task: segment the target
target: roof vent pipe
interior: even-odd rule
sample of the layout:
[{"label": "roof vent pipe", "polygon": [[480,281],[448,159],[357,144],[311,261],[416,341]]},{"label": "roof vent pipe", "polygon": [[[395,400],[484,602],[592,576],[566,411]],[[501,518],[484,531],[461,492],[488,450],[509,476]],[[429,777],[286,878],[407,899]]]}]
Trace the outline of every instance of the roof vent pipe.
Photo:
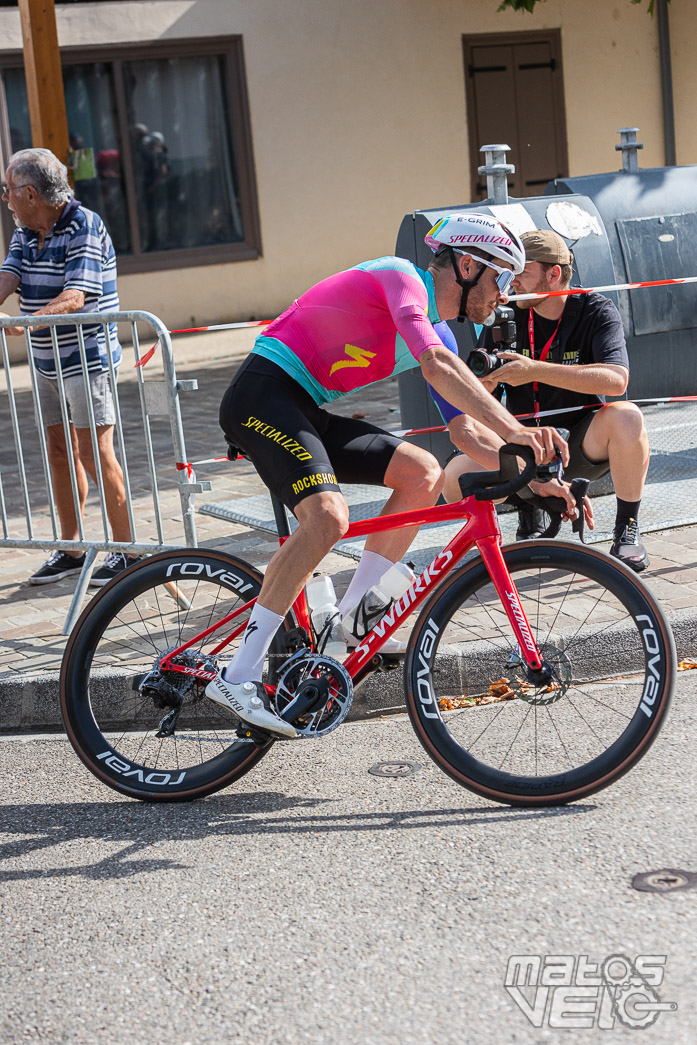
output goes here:
[{"label": "roof vent pipe", "polygon": [[636,134],[640,128],[632,127],[630,128],[622,128],[617,131],[621,137],[621,143],[615,146],[615,150],[622,152],[622,168],[625,173],[635,173],[639,170],[638,162],[637,151],[644,148],[643,144],[636,141]]},{"label": "roof vent pipe", "polygon": [[484,153],[485,159],[485,164],[478,167],[478,173],[487,175],[487,198],[495,204],[508,204],[508,188],[507,175],[515,173],[515,166],[506,162],[506,154],[511,148],[505,144],[494,144],[481,146],[479,151]]}]

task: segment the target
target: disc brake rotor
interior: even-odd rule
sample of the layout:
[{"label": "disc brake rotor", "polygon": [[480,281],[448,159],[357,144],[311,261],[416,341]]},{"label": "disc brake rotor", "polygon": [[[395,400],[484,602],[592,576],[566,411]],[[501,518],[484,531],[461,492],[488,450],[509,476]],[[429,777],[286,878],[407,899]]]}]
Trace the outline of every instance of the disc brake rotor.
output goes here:
[{"label": "disc brake rotor", "polygon": [[551,677],[549,681],[541,684],[536,684],[523,675],[522,671],[512,673],[509,685],[519,699],[533,705],[544,706],[557,702],[565,695],[572,681],[572,668],[570,660],[563,650],[549,642],[542,642],[539,647],[542,660],[551,670]]}]

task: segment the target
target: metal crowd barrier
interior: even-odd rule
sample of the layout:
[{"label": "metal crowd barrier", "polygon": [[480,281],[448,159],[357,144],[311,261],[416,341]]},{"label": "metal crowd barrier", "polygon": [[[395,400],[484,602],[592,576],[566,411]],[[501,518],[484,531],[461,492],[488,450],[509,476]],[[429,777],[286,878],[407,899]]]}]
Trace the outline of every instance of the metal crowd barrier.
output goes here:
[{"label": "metal crowd barrier", "polygon": [[[145,310],[52,316],[0,318],[0,347],[4,371],[0,371],[0,431],[5,436],[0,442],[0,512],[2,527],[0,551],[10,548],[85,551],[85,560],[62,633],[68,634],[77,618],[90,580],[97,553],[117,551],[143,555],[197,544],[194,511],[194,494],[210,489],[210,482],[197,482],[192,470],[176,466],[187,460],[178,393],[197,389],[197,380],[177,381],[169,332],[160,319]],[[113,394],[116,415],[114,447],[123,471],[132,542],[114,542],[110,536],[92,400],[87,396],[89,421],[96,476],[96,488],[101,525],[95,524],[95,510],[86,511],[86,520],[81,519],[74,456],[67,454],[79,539],[65,542],[59,535],[46,438],[38,393],[37,372],[33,361],[29,333],[33,326],[50,327],[66,446],[71,447],[71,435],[59,358],[58,333],[62,327],[76,326],[83,374],[87,371],[83,326],[101,324],[108,344],[108,323],[128,324],[134,356],[141,424],[133,439],[126,438],[117,382],[117,370],[109,356],[108,380]],[[160,487],[165,481],[171,485],[175,477],[181,506],[181,539],[169,544],[165,539]],[[158,378],[145,374],[137,324],[146,324],[159,342],[162,372]],[[137,530],[134,507],[134,486],[149,488],[152,513],[152,532],[147,538]],[[11,363],[5,327],[23,327],[27,361]],[[166,455],[159,439],[157,454],[150,425],[153,418],[169,418],[169,436]],[[13,431],[14,463],[10,463],[12,448],[8,427]],[[27,397],[27,366],[32,400]],[[143,518],[142,496],[138,505],[138,515]],[[90,481],[90,494],[94,497],[94,484]],[[121,345],[128,340],[120,335]],[[38,450],[34,430],[38,433]]]}]

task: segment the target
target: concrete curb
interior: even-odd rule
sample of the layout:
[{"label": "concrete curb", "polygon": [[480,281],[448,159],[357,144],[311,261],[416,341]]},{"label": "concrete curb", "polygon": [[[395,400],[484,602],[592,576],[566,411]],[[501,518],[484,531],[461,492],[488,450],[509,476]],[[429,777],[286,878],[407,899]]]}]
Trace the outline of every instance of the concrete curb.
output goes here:
[{"label": "concrete curb", "polygon": [[[40,675],[21,675],[0,677],[0,734],[41,732],[62,730],[58,692],[59,672]],[[356,689],[347,721],[360,721],[388,713],[397,713],[406,710],[402,666],[392,671],[374,675]],[[697,614],[692,612],[669,619],[675,640],[678,661],[697,654]],[[477,654],[467,662],[469,678],[477,677]],[[484,673],[479,681],[484,689],[489,678]],[[459,675],[459,665],[452,664],[452,675]],[[600,653],[601,657],[609,654],[609,650]],[[119,700],[117,689],[114,699]],[[443,667],[450,672],[447,663]]]}]

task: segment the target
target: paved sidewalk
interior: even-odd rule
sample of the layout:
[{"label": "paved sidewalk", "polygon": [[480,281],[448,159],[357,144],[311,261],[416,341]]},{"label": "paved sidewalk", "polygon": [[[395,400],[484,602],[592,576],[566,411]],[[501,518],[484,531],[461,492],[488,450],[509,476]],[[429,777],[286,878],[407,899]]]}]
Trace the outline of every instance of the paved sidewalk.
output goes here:
[{"label": "paved sidewalk", "polygon": [[[0,549],[0,728],[27,728],[39,717],[43,725],[58,721],[55,682],[67,637],[62,634],[75,582],[69,578],[47,586],[31,587],[26,580],[46,558],[45,552],[19,549]],[[198,378],[200,391],[182,394],[182,417],[189,461],[224,455],[225,446],[217,423],[218,401],[232,374],[251,347],[256,330],[245,330],[176,338],[173,343],[178,378]],[[642,576],[667,611],[675,630],[679,656],[697,656],[697,525],[646,535],[652,568]],[[200,546],[229,550],[259,566],[265,566],[277,546],[268,533],[196,513],[196,526]],[[213,491],[197,496],[198,503],[254,496],[264,489],[248,462],[223,462],[197,469],[197,478],[212,480]],[[183,541],[179,495],[172,457],[168,422],[153,424],[153,437],[164,474],[161,499],[166,541]],[[388,428],[400,427],[397,382],[396,378],[339,402],[334,408],[349,415],[358,411],[370,421]],[[138,387],[132,367],[125,361],[118,387],[126,424],[136,424]],[[140,539],[150,540],[153,511],[146,486],[135,484],[134,501]],[[334,554],[326,561],[341,593],[350,578],[351,560]],[[42,477],[37,446],[25,446],[30,482],[35,481],[37,494],[41,495]],[[26,376],[13,366],[12,377],[23,410],[31,408],[31,392]],[[45,493],[32,509],[36,532],[48,533]],[[99,533],[101,522],[96,501],[89,500],[86,519],[86,535]],[[13,461],[10,430],[0,421],[0,430],[5,435],[6,460]],[[25,523],[20,503],[7,505],[9,518]],[[393,673],[388,689],[398,693],[398,673]]]}]

